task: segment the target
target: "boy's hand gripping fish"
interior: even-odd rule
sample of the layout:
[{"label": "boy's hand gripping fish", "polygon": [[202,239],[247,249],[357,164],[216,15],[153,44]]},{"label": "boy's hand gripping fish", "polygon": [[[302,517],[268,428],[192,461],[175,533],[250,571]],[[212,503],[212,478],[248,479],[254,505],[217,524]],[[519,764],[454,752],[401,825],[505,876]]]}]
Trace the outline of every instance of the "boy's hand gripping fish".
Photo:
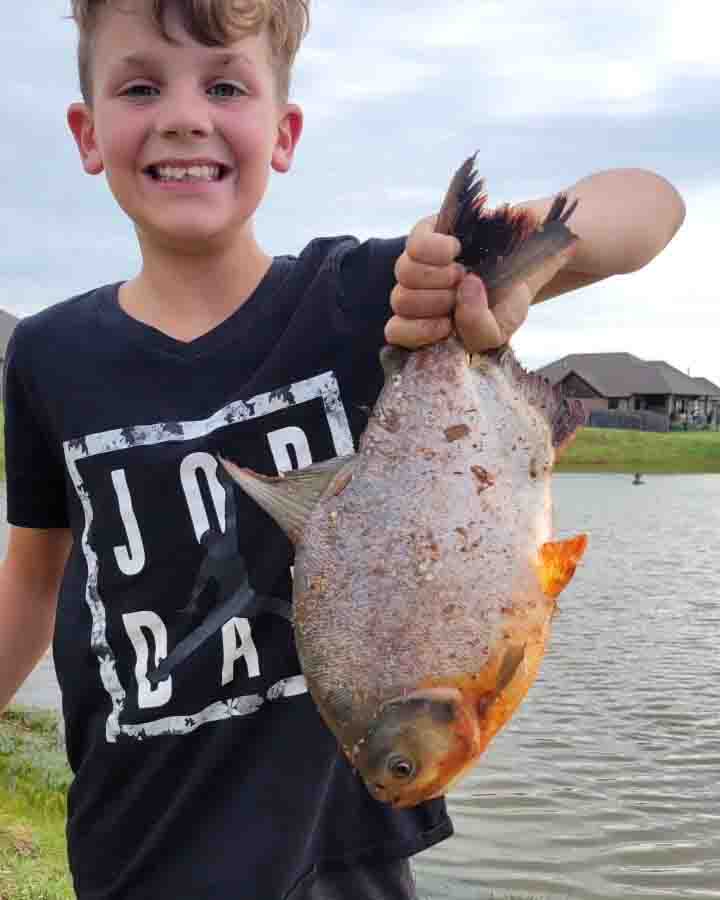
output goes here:
[{"label": "boy's hand gripping fish", "polygon": [[[232,476],[278,523],[295,543],[294,618],[297,647],[309,690],[323,718],[376,799],[407,807],[440,795],[475,763],[497,731],[509,720],[537,675],[559,593],[569,581],[586,546],[585,535],[559,543],[552,541],[550,481],[555,455],[585,420],[581,406],[521,368],[508,347],[469,359],[457,337],[412,353],[389,347],[382,354],[387,379],[356,454],[272,479],[223,461]],[[565,223],[573,211],[560,195],[542,225],[506,206],[489,214],[470,158],[453,179],[436,228],[457,236],[463,247],[460,261],[483,278],[493,306],[493,291],[525,277],[576,239]]]}]

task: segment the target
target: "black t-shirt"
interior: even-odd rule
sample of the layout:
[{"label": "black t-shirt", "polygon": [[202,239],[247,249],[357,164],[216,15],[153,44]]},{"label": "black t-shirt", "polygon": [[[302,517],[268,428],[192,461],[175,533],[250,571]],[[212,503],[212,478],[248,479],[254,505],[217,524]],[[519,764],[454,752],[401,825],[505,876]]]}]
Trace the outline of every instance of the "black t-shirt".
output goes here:
[{"label": "black t-shirt", "polygon": [[220,474],[217,453],[268,474],[353,451],[383,381],[378,361],[395,263],[403,241],[314,240],[298,258],[278,257],[253,295],[225,322],[192,342],[180,342],[126,315],[118,303],[118,285],[105,286],[20,321],[9,347],[5,380],[8,519],[14,525],[39,528],[72,527],[74,540],[59,599],[53,654],[62,691],[69,760],[76,776],[69,795],[68,846],[76,890],[81,900],[199,899],[282,900],[315,867],[347,866],[361,860],[409,856],[451,834],[442,800],[401,812],[375,802],[350,768],[317,713],[301,676],[289,621],[273,613],[232,619],[165,681],[153,686],[146,675],[231,591],[246,570],[256,591],[290,600],[292,547],[274,523]]}]

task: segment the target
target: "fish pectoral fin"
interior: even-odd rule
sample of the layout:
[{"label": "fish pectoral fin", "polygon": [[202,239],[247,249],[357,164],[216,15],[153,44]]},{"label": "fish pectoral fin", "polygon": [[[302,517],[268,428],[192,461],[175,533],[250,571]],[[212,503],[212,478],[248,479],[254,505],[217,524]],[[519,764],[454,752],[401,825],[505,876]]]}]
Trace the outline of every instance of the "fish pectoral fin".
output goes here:
[{"label": "fish pectoral fin", "polygon": [[305,468],[291,471],[277,477],[265,476],[246,468],[242,468],[219,456],[221,463],[233,480],[272,517],[294,543],[298,541],[317,503],[328,492],[341,493],[351,479],[356,457],[351,455],[314,464]]},{"label": "fish pectoral fin", "polygon": [[583,534],[573,538],[558,542],[548,542],[542,545],[539,552],[539,576],[543,592],[549,597],[556,598],[570,581],[580,560],[584,553],[587,546],[587,536]]},{"label": "fish pectoral fin", "polygon": [[512,680],[525,658],[526,649],[526,645],[513,645],[507,648],[499,668],[495,689],[495,694],[498,695],[505,689]]},{"label": "fish pectoral fin", "polygon": [[322,699],[320,704],[330,717],[340,725],[344,725],[352,721],[354,702],[354,694],[351,685],[338,685],[328,690]]}]

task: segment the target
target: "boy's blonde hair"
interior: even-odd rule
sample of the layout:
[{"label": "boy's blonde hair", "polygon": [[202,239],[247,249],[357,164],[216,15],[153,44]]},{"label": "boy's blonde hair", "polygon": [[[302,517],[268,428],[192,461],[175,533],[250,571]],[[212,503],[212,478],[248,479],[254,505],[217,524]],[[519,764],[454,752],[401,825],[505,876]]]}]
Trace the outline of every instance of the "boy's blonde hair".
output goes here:
[{"label": "boy's blonde hair", "polygon": [[[222,46],[251,34],[256,34],[267,28],[270,39],[279,97],[286,101],[289,92],[291,68],[302,40],[308,30],[310,0],[143,0],[140,7],[145,7],[153,25],[166,40],[172,40],[166,28],[166,16],[171,9],[177,12],[186,31],[197,41],[206,46]],[[72,17],[79,28],[78,65],[81,91],[86,102],[92,103],[92,46],[99,15],[103,9],[110,6],[130,12],[137,8],[137,3],[128,5],[126,0],[72,0]]]}]

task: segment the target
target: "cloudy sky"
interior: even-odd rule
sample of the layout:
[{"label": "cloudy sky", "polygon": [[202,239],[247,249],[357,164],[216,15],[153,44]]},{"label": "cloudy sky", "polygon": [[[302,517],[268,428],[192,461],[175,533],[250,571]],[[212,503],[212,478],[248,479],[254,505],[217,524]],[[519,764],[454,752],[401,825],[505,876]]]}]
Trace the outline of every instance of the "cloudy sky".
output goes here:
[{"label": "cloudy sky", "polygon": [[[570,352],[627,351],[647,359],[664,359],[682,370],[720,382],[720,299],[715,276],[720,198],[720,12],[707,0],[446,0],[314,0],[313,27],[298,61],[293,93],[306,112],[305,131],[292,173],[276,177],[256,226],[270,253],[295,253],[313,236],[344,233],[382,237],[404,233],[418,218],[436,210],[451,173],[470,152],[479,150],[479,169],[487,177],[491,204],[552,194],[592,171],[619,166],[639,166],[658,172],[677,185],[687,204],[687,223],[665,253],[645,269],[557,299],[536,308],[514,343],[526,365],[539,366]],[[24,0],[4,19],[0,35],[1,104],[4,238],[0,253],[1,307],[20,317],[80,291],[135,274],[139,262],[130,226],[114,205],[103,179],[84,176],[65,123],[65,107],[78,97],[74,59],[75,35],[66,0]]]}]

